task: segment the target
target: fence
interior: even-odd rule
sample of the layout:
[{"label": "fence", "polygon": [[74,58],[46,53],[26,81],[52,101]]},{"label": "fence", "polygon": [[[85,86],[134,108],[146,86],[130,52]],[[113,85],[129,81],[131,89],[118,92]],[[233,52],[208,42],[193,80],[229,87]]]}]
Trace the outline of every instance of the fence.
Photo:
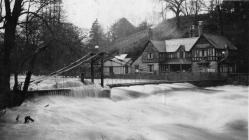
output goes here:
[{"label": "fence", "polygon": [[235,84],[240,84],[249,85],[249,73],[229,73],[227,79],[229,82],[233,82]]},{"label": "fence", "polygon": [[227,76],[227,74],[219,73],[201,73],[183,72],[170,72],[172,73],[156,74],[148,74],[138,73],[134,74],[116,75],[107,76],[104,78],[121,79],[137,79],[160,80],[177,81],[193,81],[210,80],[225,80]]},{"label": "fence", "polygon": [[123,74],[107,76],[104,78],[117,79],[135,79],[154,80],[158,80],[177,81],[196,81],[215,80],[223,80],[228,82],[229,83],[234,84],[238,83],[239,84],[243,84],[248,85],[249,81],[249,74],[247,73],[215,73],[201,72],[197,73],[189,72],[173,72],[169,73],[157,74],[153,74],[145,73],[147,74],[142,73],[130,74]]}]

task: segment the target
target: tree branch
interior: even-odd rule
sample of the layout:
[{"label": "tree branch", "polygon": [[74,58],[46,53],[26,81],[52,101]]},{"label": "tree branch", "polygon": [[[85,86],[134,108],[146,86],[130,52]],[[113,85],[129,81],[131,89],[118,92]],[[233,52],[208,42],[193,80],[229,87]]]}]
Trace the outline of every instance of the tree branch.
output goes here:
[{"label": "tree branch", "polygon": [[33,12],[31,12],[25,11],[27,12],[23,12],[19,15],[30,14],[31,14],[40,19],[43,21],[51,33],[53,36],[54,34],[54,33],[52,29],[50,27],[47,21],[41,16],[37,13]]}]

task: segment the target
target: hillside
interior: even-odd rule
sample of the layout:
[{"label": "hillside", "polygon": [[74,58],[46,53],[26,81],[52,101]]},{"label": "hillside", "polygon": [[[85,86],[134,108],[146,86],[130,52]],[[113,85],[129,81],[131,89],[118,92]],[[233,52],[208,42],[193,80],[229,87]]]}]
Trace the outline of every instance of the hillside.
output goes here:
[{"label": "hillside", "polygon": [[120,54],[128,54],[128,58],[129,57],[133,59],[136,59],[140,54],[143,50],[145,46],[145,44],[149,39],[149,35],[147,30],[142,31],[137,33],[135,33],[127,37],[121,39],[117,41],[112,45],[110,46],[109,51],[114,51],[119,53]]}]

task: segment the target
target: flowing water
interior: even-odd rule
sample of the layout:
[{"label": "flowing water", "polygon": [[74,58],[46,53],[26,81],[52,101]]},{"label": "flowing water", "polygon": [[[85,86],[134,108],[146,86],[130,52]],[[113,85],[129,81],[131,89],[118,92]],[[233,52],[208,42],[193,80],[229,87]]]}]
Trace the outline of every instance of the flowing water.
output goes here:
[{"label": "flowing water", "polygon": [[[137,86],[121,88],[115,88],[111,90],[112,95],[112,99],[88,98],[83,98],[80,96],[75,97],[53,96],[38,97],[27,101],[19,107],[8,109],[6,115],[0,119],[0,140],[64,140],[157,140],[248,140],[248,87],[230,85],[217,87],[199,88],[187,83],[177,84],[167,84],[153,85]],[[24,117],[28,115],[32,117],[35,121],[34,123],[24,124]],[[20,115],[18,123],[16,120],[17,115]]]}]

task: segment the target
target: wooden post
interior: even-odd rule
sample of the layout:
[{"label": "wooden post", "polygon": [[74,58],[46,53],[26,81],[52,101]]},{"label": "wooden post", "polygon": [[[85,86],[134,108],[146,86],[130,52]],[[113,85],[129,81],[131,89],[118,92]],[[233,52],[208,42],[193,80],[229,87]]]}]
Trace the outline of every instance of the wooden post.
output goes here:
[{"label": "wooden post", "polygon": [[102,53],[101,56],[101,86],[104,87],[104,53]]},{"label": "wooden post", "polygon": [[[94,61],[92,59],[90,63],[91,63],[91,82],[94,83]],[[90,54],[93,55],[95,54]]]}]

